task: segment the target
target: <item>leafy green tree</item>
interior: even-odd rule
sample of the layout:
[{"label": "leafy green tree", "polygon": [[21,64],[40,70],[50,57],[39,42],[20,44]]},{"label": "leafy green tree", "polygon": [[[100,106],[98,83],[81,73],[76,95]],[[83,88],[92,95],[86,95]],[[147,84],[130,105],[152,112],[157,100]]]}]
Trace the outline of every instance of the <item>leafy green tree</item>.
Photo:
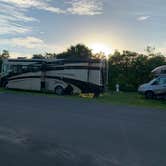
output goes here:
[{"label": "leafy green tree", "polygon": [[47,59],[49,59],[56,58],[56,54],[54,53],[50,53],[46,52],[45,57]]},{"label": "leafy green tree", "polygon": [[165,65],[166,63],[166,57],[162,55],[158,55],[148,58],[148,61],[147,66],[148,66],[150,70],[152,70],[157,67],[160,66]]},{"label": "leafy green tree", "polygon": [[4,49],[0,55],[0,71],[1,73],[2,63],[3,59],[6,59],[10,57],[9,51],[5,50]]},{"label": "leafy green tree", "polygon": [[70,57],[67,52],[63,52],[56,55],[57,60],[58,59],[65,59],[70,58]]},{"label": "leafy green tree", "polygon": [[46,57],[41,54],[34,54],[32,57],[32,59],[46,59],[44,58]]},{"label": "leafy green tree", "polygon": [[129,51],[123,51],[123,53],[121,53],[117,51],[115,51],[114,55],[110,57],[109,62],[109,82],[111,89],[115,89],[116,82],[117,83],[119,83],[122,91],[136,91],[139,85],[149,81],[151,79],[152,79],[151,71],[155,68],[162,65],[166,64],[166,59],[163,55],[159,54],[156,54],[152,56],[149,56]]},{"label": "leafy green tree", "polygon": [[5,59],[10,57],[9,52],[10,51],[4,50],[3,49],[1,56],[1,58]]},{"label": "leafy green tree", "polygon": [[105,53],[101,52],[94,54],[92,56],[93,59],[105,59],[106,57]]},{"label": "leafy green tree", "polygon": [[156,53],[155,52],[156,48],[151,46],[147,46],[145,50],[147,52],[148,56],[156,56]]},{"label": "leafy green tree", "polygon": [[65,58],[72,59],[88,59],[92,57],[92,51],[86,46],[82,44],[77,44],[76,46],[72,46],[68,49],[66,50],[68,51],[58,54],[57,53],[57,58],[60,59],[67,59]]}]

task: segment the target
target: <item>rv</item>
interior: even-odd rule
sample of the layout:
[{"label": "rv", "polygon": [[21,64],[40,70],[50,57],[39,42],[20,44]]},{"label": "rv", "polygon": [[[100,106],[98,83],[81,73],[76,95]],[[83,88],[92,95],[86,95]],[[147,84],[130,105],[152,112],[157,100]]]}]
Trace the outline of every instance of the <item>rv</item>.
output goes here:
[{"label": "rv", "polygon": [[3,60],[1,76],[1,84],[0,82],[1,87],[12,89],[28,90],[35,91],[53,92],[58,95],[70,94],[83,93],[93,93],[97,96],[104,91],[107,80],[107,69],[106,60],[88,59],[90,60],[61,60],[53,59],[49,60],[43,59],[7,59]]},{"label": "rv", "polygon": [[164,66],[162,66],[158,67],[152,71],[152,74],[156,77],[148,83],[141,85],[138,89],[139,93],[145,94],[146,98],[150,98],[150,99],[158,97],[166,98],[166,65]]}]

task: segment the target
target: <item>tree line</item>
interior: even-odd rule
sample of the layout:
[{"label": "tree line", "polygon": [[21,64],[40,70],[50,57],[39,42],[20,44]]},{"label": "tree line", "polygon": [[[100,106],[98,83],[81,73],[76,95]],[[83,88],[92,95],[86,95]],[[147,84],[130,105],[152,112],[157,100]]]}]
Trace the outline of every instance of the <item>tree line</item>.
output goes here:
[{"label": "tree line", "polygon": [[117,51],[115,51],[115,52],[109,59],[109,85],[111,89],[115,89],[115,85],[118,83],[120,85],[120,89],[123,91],[136,91],[139,85],[146,83],[152,79],[154,77],[151,73],[152,70],[159,66],[166,65],[166,57],[163,55],[159,53],[155,54],[156,53],[151,53],[147,55],[141,54],[134,52],[128,51],[124,51],[121,53]]},{"label": "tree line", "polygon": [[32,59],[47,59],[51,58],[62,59],[88,59],[93,57],[92,51],[86,46],[82,44],[77,44],[76,46],[72,46],[65,51],[61,53],[56,54],[54,53],[45,53],[45,55],[39,54],[34,54],[32,57]]},{"label": "tree line", "polygon": [[[108,60],[109,68],[109,88],[113,90],[115,90],[115,86],[117,83],[120,85],[120,89],[123,91],[136,91],[139,85],[144,83],[147,82],[152,79],[151,71],[155,68],[162,65],[166,65],[166,58],[163,54],[159,53],[155,53],[155,48],[148,46],[146,50],[148,54],[141,54],[136,52],[128,51],[118,52],[120,51],[115,51],[113,55],[110,55]],[[72,46],[69,48],[64,52],[58,54],[52,53],[45,53],[45,55],[39,54],[34,54],[31,59],[48,59],[52,58],[63,59],[78,59],[103,58],[105,57],[104,53],[99,53],[94,55],[90,49],[86,46],[82,44],[77,44],[76,46]],[[4,58],[9,58],[9,53],[7,50],[3,50],[1,54],[0,55],[0,65],[1,67],[3,57]]]}]

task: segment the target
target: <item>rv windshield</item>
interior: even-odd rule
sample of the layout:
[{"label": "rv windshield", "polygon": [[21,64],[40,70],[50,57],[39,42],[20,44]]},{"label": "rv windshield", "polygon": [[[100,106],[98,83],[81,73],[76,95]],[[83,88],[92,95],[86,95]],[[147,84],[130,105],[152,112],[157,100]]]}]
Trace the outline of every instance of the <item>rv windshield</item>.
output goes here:
[{"label": "rv windshield", "polygon": [[2,67],[2,72],[3,74],[7,74],[9,70],[9,67],[11,67],[7,64],[3,64]]}]

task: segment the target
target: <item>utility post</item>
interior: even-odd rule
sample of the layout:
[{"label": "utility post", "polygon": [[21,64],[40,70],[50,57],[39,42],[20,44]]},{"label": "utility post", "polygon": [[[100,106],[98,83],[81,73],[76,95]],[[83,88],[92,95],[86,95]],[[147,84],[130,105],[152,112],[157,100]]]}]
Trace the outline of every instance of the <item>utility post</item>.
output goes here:
[{"label": "utility post", "polygon": [[43,62],[41,66],[41,91],[44,92],[45,92],[46,88],[46,69],[47,65],[46,67],[46,62]]},{"label": "utility post", "polygon": [[108,92],[109,90],[109,59],[107,55],[105,64],[106,66],[106,84],[105,91]]}]

